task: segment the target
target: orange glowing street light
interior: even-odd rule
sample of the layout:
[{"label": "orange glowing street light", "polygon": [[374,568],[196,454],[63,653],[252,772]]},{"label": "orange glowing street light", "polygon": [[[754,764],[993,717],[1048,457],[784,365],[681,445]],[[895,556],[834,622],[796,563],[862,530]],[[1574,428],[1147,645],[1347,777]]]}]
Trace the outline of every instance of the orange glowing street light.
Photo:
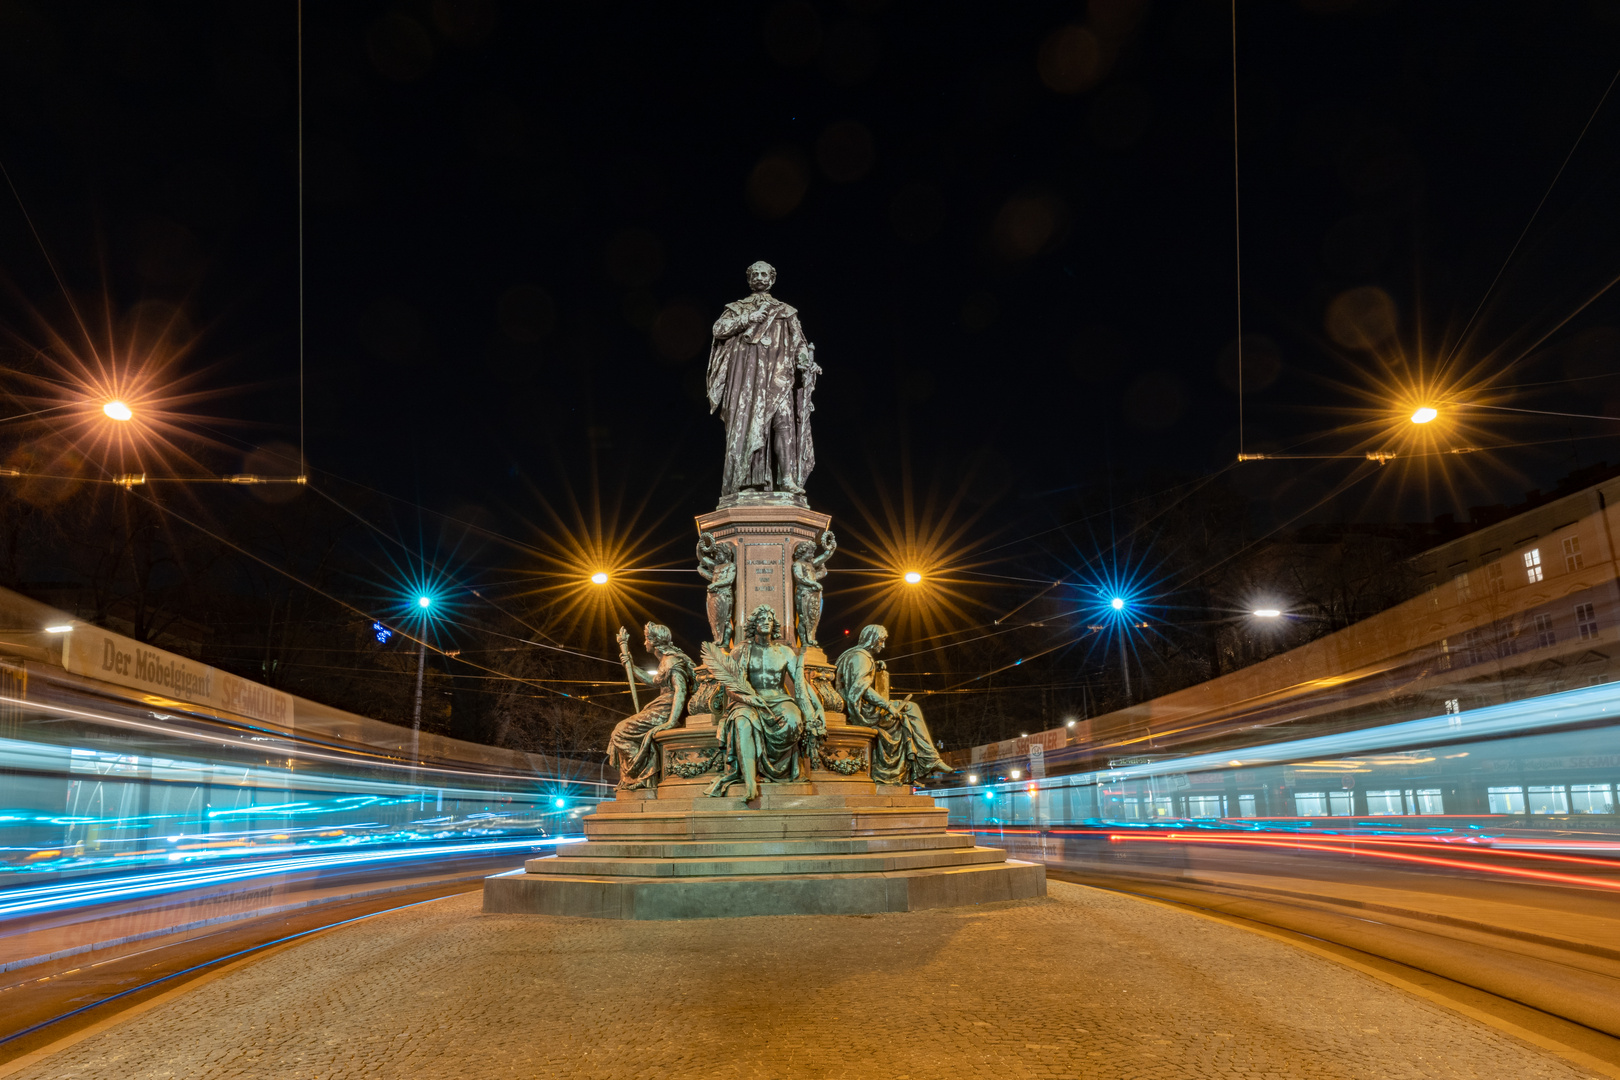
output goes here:
[{"label": "orange glowing street light", "polygon": [[922,579],[922,575],[916,571],[908,571],[903,576],[903,580],[908,584],[914,585],[920,583]]},{"label": "orange glowing street light", "polygon": [[130,421],[133,417],[133,413],[129,406],[122,401],[114,399],[105,403],[102,408],[103,413],[111,419],[122,422]]},{"label": "orange glowing street light", "polygon": [[1426,424],[1436,419],[1438,415],[1436,408],[1425,406],[1417,409],[1410,417],[1410,421],[1415,424]]},{"label": "orange glowing street light", "polygon": [[592,574],[589,580],[596,585],[605,585],[609,579],[609,575],[605,572],[599,571]]}]

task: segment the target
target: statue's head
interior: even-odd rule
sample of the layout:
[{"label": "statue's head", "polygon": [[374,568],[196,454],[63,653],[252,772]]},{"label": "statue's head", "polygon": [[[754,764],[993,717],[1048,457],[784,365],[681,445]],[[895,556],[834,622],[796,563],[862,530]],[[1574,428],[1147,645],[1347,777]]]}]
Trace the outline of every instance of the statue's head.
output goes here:
[{"label": "statue's head", "polygon": [[751,290],[755,292],[767,292],[772,288],[777,276],[776,270],[769,264],[763,261],[757,261],[747,268],[746,277]]},{"label": "statue's head", "polygon": [[793,550],[793,556],[794,560],[804,560],[813,559],[816,553],[816,546],[813,542],[807,541],[800,541],[795,546]]},{"label": "statue's head", "polygon": [[871,624],[862,628],[858,638],[857,647],[871,651],[874,655],[880,652],[885,648],[889,635],[885,627],[879,624]]},{"label": "statue's head", "polygon": [[768,604],[760,604],[749,616],[744,627],[745,638],[767,644],[779,637],[779,623],[773,607]]},{"label": "statue's head", "polygon": [[725,542],[721,543],[717,543],[714,549],[715,558],[719,561],[724,562],[729,562],[734,561],[736,554],[736,549],[734,544],[730,542]]},{"label": "statue's head", "polygon": [[647,652],[658,653],[672,644],[672,636],[669,627],[649,621],[644,627]]}]

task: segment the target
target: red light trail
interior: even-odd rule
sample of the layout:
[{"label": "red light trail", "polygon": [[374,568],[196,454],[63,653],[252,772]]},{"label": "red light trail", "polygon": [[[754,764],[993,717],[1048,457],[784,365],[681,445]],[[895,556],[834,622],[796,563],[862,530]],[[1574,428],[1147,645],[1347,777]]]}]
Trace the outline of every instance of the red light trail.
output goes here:
[{"label": "red light trail", "polygon": [[[1482,872],[1546,882],[1620,891],[1620,881],[1505,866],[1492,866],[1461,859],[1449,859],[1391,851],[1363,850],[1368,847],[1414,847],[1432,843],[1351,838],[1336,841],[1314,836],[1311,840],[1197,836],[1175,833],[1159,835],[1108,833],[1109,842],[1137,842],[1250,846],[1342,854],[1346,851],[1379,859]],[[1487,848],[1470,849],[1481,853],[1615,867],[1612,862],[1569,856],[1560,856],[1541,853],[1497,852]]]}]

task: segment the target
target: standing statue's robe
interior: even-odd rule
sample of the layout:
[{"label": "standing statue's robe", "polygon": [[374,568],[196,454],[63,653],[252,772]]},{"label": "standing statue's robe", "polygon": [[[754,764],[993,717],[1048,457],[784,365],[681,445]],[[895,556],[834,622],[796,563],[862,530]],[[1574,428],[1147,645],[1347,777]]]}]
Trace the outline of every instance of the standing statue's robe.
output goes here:
[{"label": "standing statue's robe", "polygon": [[[772,490],[781,478],[801,486],[814,459],[807,432],[801,433],[796,415],[795,378],[801,354],[808,360],[809,349],[794,307],[768,297],[753,296],[727,305],[713,328],[713,341],[707,374],[707,391],[712,413],[718,411],[727,431],[722,483],[722,496],[748,489]],[[751,327],[746,317],[762,304],[768,305],[768,315]]]}]

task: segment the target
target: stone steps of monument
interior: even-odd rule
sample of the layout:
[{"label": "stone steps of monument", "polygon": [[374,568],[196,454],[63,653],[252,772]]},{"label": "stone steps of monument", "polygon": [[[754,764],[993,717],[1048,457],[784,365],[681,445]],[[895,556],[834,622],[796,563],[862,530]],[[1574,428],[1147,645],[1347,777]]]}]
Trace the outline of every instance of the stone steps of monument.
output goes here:
[{"label": "stone steps of monument", "polygon": [[872,794],[868,783],[866,793],[828,794],[811,791],[797,792],[766,791],[755,801],[746,801],[740,797],[706,797],[699,792],[684,796],[643,799],[620,797],[598,804],[594,812],[600,814],[663,812],[669,813],[771,810],[862,808],[931,808],[936,805],[933,799],[908,793]]},{"label": "stone steps of monument", "polygon": [[968,848],[975,846],[973,834],[935,832],[911,835],[725,842],[693,841],[620,842],[608,841],[589,841],[564,848],[564,858],[726,858],[755,855],[809,856]]},{"label": "stone steps of monument", "polygon": [[645,878],[527,874],[486,878],[483,910],[488,913],[513,913],[652,920],[798,914],[858,914],[907,911],[1039,897],[1045,893],[1045,869],[1041,865],[1012,860],[967,865],[867,873],[847,873]]},{"label": "stone steps of monument", "polygon": [[780,839],[841,838],[946,832],[947,812],[943,807],[913,810],[887,807],[832,809],[741,810],[733,812],[654,812],[586,815],[582,820],[586,836],[593,841],[635,841],[676,840],[732,841]]},{"label": "stone steps of monument", "polygon": [[591,859],[568,855],[527,861],[525,867],[528,874],[590,877],[735,877],[751,875],[787,875],[877,873],[930,868],[942,868],[1005,862],[1004,850],[974,847],[938,849],[895,853],[844,854],[809,856],[755,855],[721,859],[665,858]]}]

